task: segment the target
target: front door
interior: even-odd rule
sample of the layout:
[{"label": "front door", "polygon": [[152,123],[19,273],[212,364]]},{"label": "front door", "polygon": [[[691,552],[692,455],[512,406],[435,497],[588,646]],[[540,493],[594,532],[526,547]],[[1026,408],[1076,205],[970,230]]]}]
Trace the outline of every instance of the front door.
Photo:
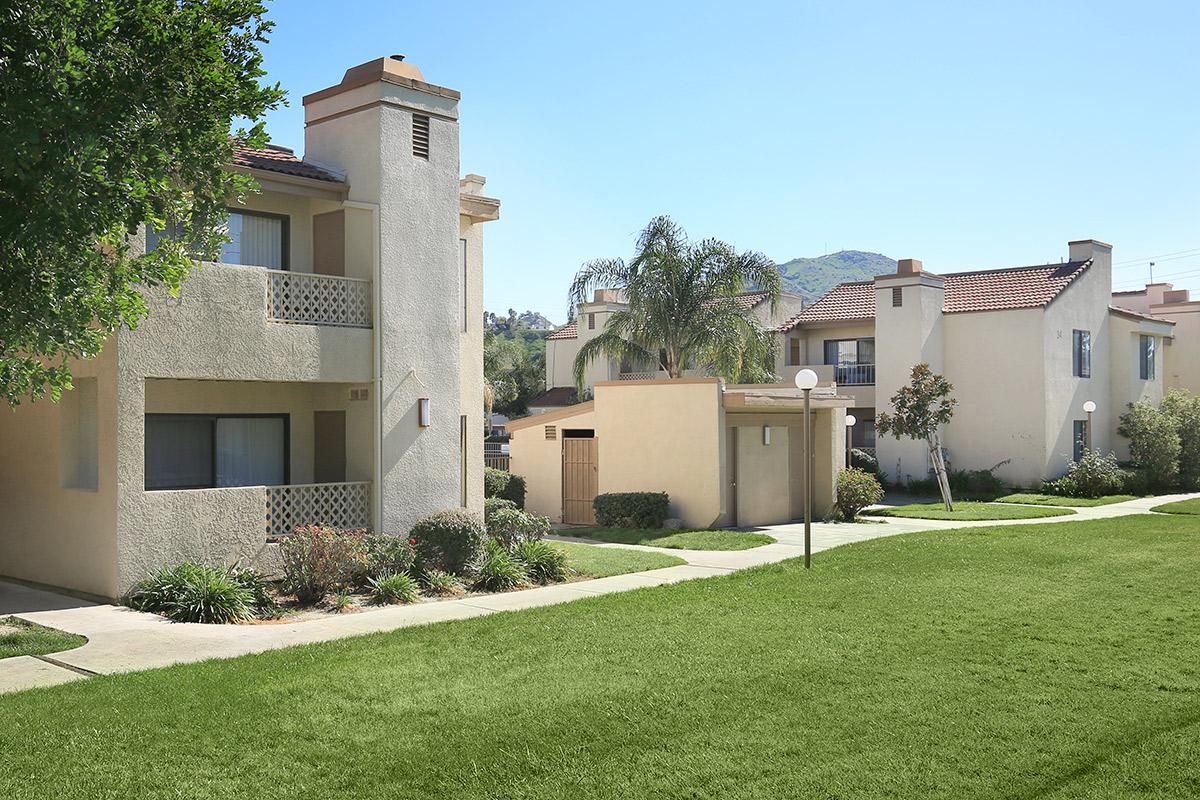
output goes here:
[{"label": "front door", "polygon": [[346,481],[346,428],[345,411],[314,411],[314,483],[341,483]]},{"label": "front door", "polygon": [[563,523],[595,525],[595,517],[592,503],[598,492],[598,459],[597,438],[567,438],[562,440],[563,476]]}]

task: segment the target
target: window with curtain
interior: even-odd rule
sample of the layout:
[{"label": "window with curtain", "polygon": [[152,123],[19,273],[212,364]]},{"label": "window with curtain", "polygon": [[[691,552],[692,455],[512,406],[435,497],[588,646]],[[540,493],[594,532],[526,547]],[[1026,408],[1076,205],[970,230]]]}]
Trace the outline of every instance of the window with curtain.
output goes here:
[{"label": "window with curtain", "polygon": [[221,263],[257,266],[272,269],[288,269],[288,216],[231,210],[227,224],[231,241],[223,244],[220,259]]},{"label": "window with curtain", "polygon": [[145,486],[146,490],[205,488],[269,485],[288,484],[287,446],[288,428],[286,415],[240,416],[189,414],[147,414],[145,418]]},{"label": "window with curtain", "polygon": [[1141,335],[1139,338],[1139,365],[1140,369],[1139,373],[1142,380],[1153,380],[1155,377],[1155,341],[1153,336]]},{"label": "window with curtain", "polygon": [[828,365],[875,364],[875,343],[873,338],[860,338],[862,339],[824,340],[824,363]]},{"label": "window with curtain", "polygon": [[1091,350],[1090,331],[1084,330],[1074,330],[1072,335],[1073,353],[1072,359],[1073,363],[1073,377],[1091,378]]},{"label": "window with curtain", "polygon": [[1073,420],[1073,461],[1081,461],[1086,447],[1087,431],[1087,420]]}]

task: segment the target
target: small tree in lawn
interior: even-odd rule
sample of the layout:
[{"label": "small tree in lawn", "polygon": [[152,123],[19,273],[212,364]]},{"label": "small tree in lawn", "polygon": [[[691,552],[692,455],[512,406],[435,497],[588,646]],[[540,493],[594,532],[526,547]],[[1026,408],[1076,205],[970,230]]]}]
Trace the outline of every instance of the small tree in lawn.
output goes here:
[{"label": "small tree in lawn", "polygon": [[957,400],[950,396],[954,387],[941,375],[934,373],[925,362],[913,367],[910,384],[902,387],[890,400],[894,412],[879,414],[876,424],[877,430],[885,435],[890,433],[897,439],[904,437],[926,441],[946,511],[953,511],[953,503],[941,447],[940,427],[951,420]]}]

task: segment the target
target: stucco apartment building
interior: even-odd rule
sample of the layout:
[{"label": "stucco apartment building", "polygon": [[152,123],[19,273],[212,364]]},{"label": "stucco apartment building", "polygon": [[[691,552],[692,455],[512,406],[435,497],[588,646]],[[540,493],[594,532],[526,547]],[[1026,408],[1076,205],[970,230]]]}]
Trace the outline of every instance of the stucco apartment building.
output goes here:
[{"label": "stucco apartment building", "polygon": [[923,271],[921,261],[901,260],[896,274],[839,285],[777,329],[785,339],[778,371],[788,382],[800,368],[808,367],[854,401],[850,411],[859,421],[852,433],[854,445],[876,449],[881,469],[895,481],[927,477],[930,463],[924,443],[875,436],[873,420],[900,386],[906,384],[913,364],[926,362],[953,382],[959,405],[943,436],[948,458],[954,469],[987,469],[999,464],[997,474],[1013,485],[1032,485],[1061,474],[1080,453],[1086,425],[1085,401],[1095,401],[1093,447],[1122,454],[1126,446],[1117,433],[1118,417],[1132,401],[1161,399],[1164,386],[1163,352],[1177,324],[1165,316],[1114,306],[1111,277],[1112,247],[1097,240],[1069,242],[1067,259],[1060,263],[935,275]]},{"label": "stucco apartment building", "polygon": [[[96,360],[73,364],[76,388],[58,404],[42,401],[0,414],[0,507],[0,575],[113,598],[153,569],[185,559],[271,566],[277,554],[273,539],[300,524],[325,523],[403,533],[419,517],[449,507],[482,508],[482,227],[499,216],[499,202],[482,194],[483,177],[459,178],[459,92],[427,82],[418,68],[395,55],[352,67],[338,84],[305,97],[305,158],[282,148],[238,151],[233,167],[257,177],[263,192],[230,206],[230,242],[218,262],[199,265],[178,297],[147,290],[151,314],[136,330],[116,333]],[[143,232],[135,246],[153,248],[161,232]]]},{"label": "stucco apartment building", "polygon": [[[577,308],[575,320],[550,334],[546,341],[546,391],[529,402],[529,411],[534,414],[571,405],[577,401],[573,367],[576,355],[585,343],[601,333],[612,314],[628,307],[619,289],[596,289],[592,301]],[[656,365],[635,364],[612,358],[598,358],[589,365],[585,377],[585,393],[590,396],[598,382],[622,380],[650,380],[664,378],[667,373]],[[772,313],[767,295],[760,292],[748,292],[739,296],[739,305],[765,329],[773,329],[802,309],[803,297],[791,293],[782,293],[776,312]]]},{"label": "stucco apartment building", "polygon": [[1152,283],[1139,290],[1113,292],[1112,305],[1174,322],[1174,337],[1165,341],[1163,378],[1165,390],[1183,389],[1193,393],[1200,393],[1200,300],[1192,300],[1188,289],[1175,289],[1172,283]]}]

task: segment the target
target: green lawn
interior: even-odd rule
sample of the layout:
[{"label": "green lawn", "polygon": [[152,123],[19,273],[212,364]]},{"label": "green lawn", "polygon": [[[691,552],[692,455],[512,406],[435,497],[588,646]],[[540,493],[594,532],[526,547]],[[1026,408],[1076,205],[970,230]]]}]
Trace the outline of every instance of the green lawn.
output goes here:
[{"label": "green lawn", "polygon": [[1033,493],[1016,493],[997,498],[994,502],[1071,507],[1094,507],[1138,499],[1132,495],[1112,495],[1095,498],[1075,498]]},{"label": "green lawn", "polygon": [[954,503],[955,508],[954,512],[946,512],[942,503],[938,501],[929,503],[917,503],[863,511],[864,515],[940,520],[968,521],[987,520],[1028,519],[1068,515],[1076,512],[1069,509],[1057,508],[1040,508],[972,501],[959,501]]},{"label": "green lawn", "polygon": [[1153,507],[1152,511],[1165,513],[1187,515],[1200,515],[1200,498],[1179,501],[1168,503]]},{"label": "green lawn", "polygon": [[1194,798],[1200,795],[1200,617],[1195,576],[1200,573],[1200,528],[1190,519],[1148,515],[1108,520],[975,528],[888,537],[817,554],[810,572],[797,559],[717,578],[218,661],[98,678],[0,697],[0,797],[61,799],[188,798],[623,798],[995,798]]},{"label": "green lawn", "polygon": [[673,549],[704,550],[744,550],[775,542],[774,538],[764,534],[725,530],[690,530],[672,531],[660,529],[579,528],[560,531],[562,535],[573,536],[600,541],[624,544],[634,544]]},{"label": "green lawn", "polygon": [[565,552],[571,567],[581,575],[596,578],[657,569],[686,563],[683,559],[670,555],[623,548],[609,548],[586,544],[551,541],[552,546]]},{"label": "green lawn", "polygon": [[87,638],[32,623],[16,617],[0,617],[0,659],[26,655],[41,655],[73,649],[86,643]]}]

